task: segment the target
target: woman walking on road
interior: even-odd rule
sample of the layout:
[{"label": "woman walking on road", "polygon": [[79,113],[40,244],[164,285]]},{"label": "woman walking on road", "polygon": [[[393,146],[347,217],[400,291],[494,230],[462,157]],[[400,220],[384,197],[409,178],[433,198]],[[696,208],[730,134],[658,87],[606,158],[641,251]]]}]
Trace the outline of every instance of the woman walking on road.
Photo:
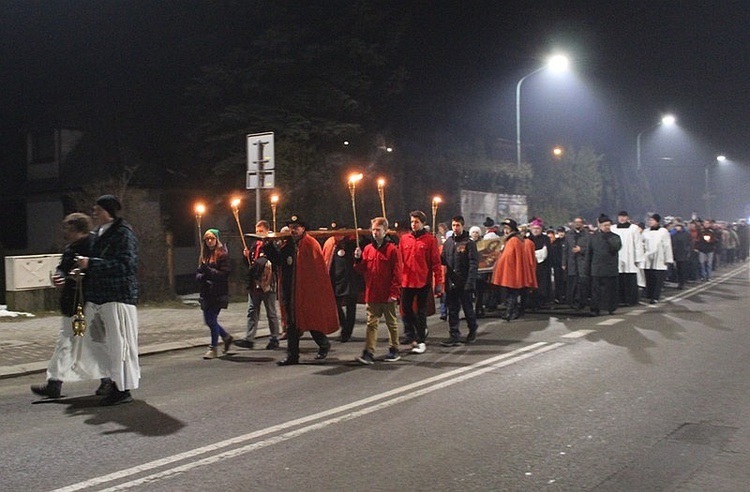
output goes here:
[{"label": "woman walking on road", "polygon": [[218,322],[218,316],[222,308],[228,307],[228,279],[230,271],[230,263],[227,248],[221,243],[219,229],[208,229],[203,236],[203,244],[202,253],[196,279],[200,285],[200,303],[205,322],[211,332],[211,343],[207,351],[203,356],[204,359],[215,359],[218,355],[217,347],[219,336],[224,341],[223,353],[227,352],[233,340],[232,336],[228,334]]}]

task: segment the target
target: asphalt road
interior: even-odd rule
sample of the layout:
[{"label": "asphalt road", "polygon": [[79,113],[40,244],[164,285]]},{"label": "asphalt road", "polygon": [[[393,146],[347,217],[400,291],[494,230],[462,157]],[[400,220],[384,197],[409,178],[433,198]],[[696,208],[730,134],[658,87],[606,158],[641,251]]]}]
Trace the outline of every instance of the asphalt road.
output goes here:
[{"label": "asphalt road", "polygon": [[[201,361],[202,347],[141,358],[144,378],[132,404],[104,409],[92,395],[95,382],[67,384],[63,401],[37,403],[27,388],[40,380],[38,374],[3,380],[0,387],[2,491],[81,490],[306,490],[635,490],[741,491],[750,483],[750,337],[747,312],[750,284],[746,265],[707,285],[698,285],[661,304],[621,309],[612,316],[589,318],[561,310],[508,323],[493,318],[482,320],[477,344],[447,349],[436,344],[446,334],[443,325],[433,325],[427,354],[404,356],[400,362],[361,366],[352,360],[362,350],[363,328],[358,326],[354,343],[337,344],[324,364],[311,362],[316,349],[311,340],[303,342],[305,365],[279,368],[272,363],[279,358],[266,351],[236,349],[231,356],[212,361]],[[384,327],[378,355],[386,351]]]}]

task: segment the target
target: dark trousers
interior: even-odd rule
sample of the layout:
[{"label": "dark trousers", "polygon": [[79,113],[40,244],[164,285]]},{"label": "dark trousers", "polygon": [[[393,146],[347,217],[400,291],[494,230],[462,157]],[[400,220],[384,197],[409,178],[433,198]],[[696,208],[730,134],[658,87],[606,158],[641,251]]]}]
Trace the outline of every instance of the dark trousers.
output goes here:
[{"label": "dark trousers", "polygon": [[675,264],[678,288],[682,289],[687,280],[688,274],[689,265],[689,261],[676,261]]},{"label": "dark trousers", "polygon": [[646,297],[651,300],[658,300],[660,296],[666,274],[666,270],[645,269],[644,271],[646,279]]},{"label": "dark trousers", "polygon": [[487,285],[485,280],[482,278],[478,278],[476,282],[476,293],[475,313],[478,315],[484,315],[484,297]]},{"label": "dark trousers", "polygon": [[555,301],[559,303],[564,303],[566,296],[566,284],[567,276],[562,268],[563,267],[553,267],[554,287]]},{"label": "dark trousers", "polygon": [[[427,318],[427,300],[431,290],[431,286],[427,285],[421,288],[402,288],[402,304],[404,327],[404,331],[406,336],[420,343],[424,343],[426,338]],[[414,302],[416,298],[417,309],[415,313],[414,306]]]},{"label": "dark trousers", "polygon": [[591,311],[597,314],[603,310],[611,314],[617,308],[618,302],[618,277],[610,276],[612,277],[591,277]]},{"label": "dark trousers", "polygon": [[567,288],[566,299],[569,305],[575,308],[581,309],[587,305],[590,287],[589,284],[589,278],[575,275],[569,275],[567,278]]},{"label": "dark trousers", "polygon": [[337,298],[337,306],[339,322],[341,329],[341,338],[344,342],[351,337],[355,324],[357,304],[357,298],[353,296],[342,296]]},{"label": "dark trousers", "polygon": [[[287,354],[290,359],[298,360],[300,352],[299,345],[301,334],[297,328],[296,323],[289,322],[287,328]],[[310,333],[313,339],[316,343],[321,351],[326,351],[330,349],[330,342],[325,334],[319,331],[310,330]]]},{"label": "dark trousers", "polygon": [[618,281],[619,303],[632,306],[638,304],[639,292],[637,281],[637,273],[620,273],[618,276]]},{"label": "dark trousers", "polygon": [[451,339],[458,340],[460,337],[459,322],[460,324],[460,310],[463,309],[469,330],[469,333],[475,333],[478,327],[473,302],[473,293],[458,288],[448,289],[446,296],[446,302],[448,311],[449,331],[449,335]]}]

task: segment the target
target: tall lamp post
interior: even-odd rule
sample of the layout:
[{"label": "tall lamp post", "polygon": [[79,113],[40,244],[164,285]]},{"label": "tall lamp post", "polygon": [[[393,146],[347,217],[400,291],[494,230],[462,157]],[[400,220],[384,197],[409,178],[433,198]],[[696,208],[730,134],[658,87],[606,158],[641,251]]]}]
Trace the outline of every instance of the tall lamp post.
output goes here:
[{"label": "tall lamp post", "polygon": [[555,71],[561,71],[567,69],[569,62],[568,57],[561,55],[556,55],[549,58],[548,63],[531,72],[520,79],[517,84],[516,89],[516,143],[517,165],[521,167],[521,126],[520,119],[521,91],[522,83],[531,76],[545,69],[549,68]]},{"label": "tall lamp post", "polygon": [[659,122],[645,129],[638,133],[636,141],[637,159],[637,170],[640,170],[642,165],[641,158],[641,137],[645,132],[662,125],[670,126],[676,123],[676,118],[672,115],[665,115]]},{"label": "tall lamp post", "polygon": [[[705,191],[704,196],[706,208],[707,218],[712,218],[711,204],[711,200],[712,196],[710,192],[709,179],[709,174],[711,163],[709,162],[705,167]],[[723,155],[716,156],[716,161],[720,163],[724,162],[728,159]]]}]

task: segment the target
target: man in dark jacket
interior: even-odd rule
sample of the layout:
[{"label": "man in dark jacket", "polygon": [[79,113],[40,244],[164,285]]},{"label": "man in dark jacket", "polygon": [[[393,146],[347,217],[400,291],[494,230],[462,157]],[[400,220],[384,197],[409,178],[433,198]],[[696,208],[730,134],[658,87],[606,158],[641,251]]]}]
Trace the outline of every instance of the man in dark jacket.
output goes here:
[{"label": "man in dark jacket", "polygon": [[671,243],[673,251],[673,257],[675,261],[678,289],[683,290],[687,277],[687,273],[692,247],[692,236],[685,230],[684,225],[680,222],[676,222],[671,232]]},{"label": "man in dark jacket", "polygon": [[577,309],[582,309],[586,305],[589,293],[589,250],[590,234],[582,217],[576,217],[573,222],[573,227],[565,236],[563,263],[563,269],[567,275],[566,283],[567,287],[566,298],[567,303]]},{"label": "man in dark jacket", "polygon": [[451,225],[453,233],[444,243],[441,255],[441,262],[446,268],[446,303],[448,310],[449,332],[449,338],[440,344],[444,346],[460,346],[459,311],[463,309],[469,330],[465,343],[472,343],[476,341],[477,322],[473,304],[473,296],[475,291],[478,272],[478,255],[476,243],[472,241],[467,231],[464,230],[464,218],[460,216],[454,216]]},{"label": "man in dark jacket", "polygon": [[[138,319],[136,306],[138,295],[137,270],[138,256],[138,242],[132,227],[117,215],[122,208],[119,199],[112,195],[103,195],[97,199],[92,214],[97,226],[90,256],[78,258],[78,266],[87,273],[84,296],[86,300],[85,313],[94,341],[99,336],[103,337],[108,356],[107,369],[112,381],[112,389],[100,404],[104,406],[133,402],[130,390],[139,388],[140,370],[138,355]],[[105,393],[102,388],[96,393]]]},{"label": "man in dark jacket", "polygon": [[361,277],[354,267],[354,252],[358,245],[355,239],[356,233],[347,235],[334,235],[327,239],[323,246],[323,253],[336,300],[338,315],[341,328],[340,342],[348,342],[352,335],[355,323],[357,302],[363,281]]},{"label": "man in dark jacket", "polygon": [[599,228],[591,237],[589,248],[589,253],[591,284],[591,313],[597,317],[602,309],[612,314],[618,305],[618,299],[619,251],[622,246],[621,237],[611,231],[612,220],[607,216],[603,214],[598,219]]}]

